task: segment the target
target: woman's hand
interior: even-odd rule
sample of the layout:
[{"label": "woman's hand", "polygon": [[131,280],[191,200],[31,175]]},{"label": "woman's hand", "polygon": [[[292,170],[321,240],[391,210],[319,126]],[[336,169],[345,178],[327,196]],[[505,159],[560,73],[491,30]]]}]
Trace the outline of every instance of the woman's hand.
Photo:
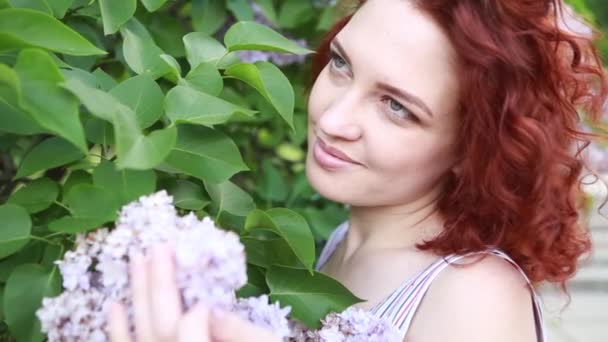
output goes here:
[{"label": "woman's hand", "polygon": [[[138,257],[131,261],[131,280],[136,340],[140,342],[194,342],[215,342],[258,341],[280,341],[272,333],[240,318],[233,313],[212,311],[200,303],[184,314],[176,282],[175,269],[171,251],[165,244],[153,247],[151,257]],[[115,303],[110,306],[108,321],[110,337],[112,342],[132,342],[129,330],[126,309],[123,305]]]}]

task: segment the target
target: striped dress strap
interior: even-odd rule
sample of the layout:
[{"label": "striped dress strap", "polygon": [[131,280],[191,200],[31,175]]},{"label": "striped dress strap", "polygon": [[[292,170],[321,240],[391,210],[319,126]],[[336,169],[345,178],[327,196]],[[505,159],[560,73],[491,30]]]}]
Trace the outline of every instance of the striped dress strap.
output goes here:
[{"label": "striped dress strap", "polygon": [[325,264],[334,252],[339,244],[343,240],[348,228],[348,221],[345,221],[336,227],[328,239],[317,260],[315,270],[319,271]]},{"label": "striped dress strap", "polygon": [[403,285],[391,294],[388,298],[370,310],[371,312],[389,321],[405,336],[422,301],[433,281],[448,265],[455,263],[468,256],[479,254],[491,254],[499,257],[507,261],[515,267],[522,275],[528,284],[531,291],[533,301],[535,321],[537,337],[537,341],[542,342],[546,342],[545,330],[543,326],[542,308],[539,296],[536,293],[532,284],[527,276],[520,266],[507,255],[501,251],[495,249],[484,251],[471,253],[463,255],[451,255],[440,259],[431,265],[420,274]]}]

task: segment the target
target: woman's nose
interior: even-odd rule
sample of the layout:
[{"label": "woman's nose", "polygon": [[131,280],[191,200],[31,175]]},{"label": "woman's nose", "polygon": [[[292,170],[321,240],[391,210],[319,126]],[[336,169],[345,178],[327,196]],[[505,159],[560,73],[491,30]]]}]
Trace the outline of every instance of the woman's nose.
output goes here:
[{"label": "woman's nose", "polygon": [[334,99],[321,115],[318,121],[319,128],[326,136],[330,136],[337,139],[351,140],[355,140],[359,138],[362,132],[360,123],[358,121],[357,109],[361,107],[359,97],[353,92],[343,92]]}]

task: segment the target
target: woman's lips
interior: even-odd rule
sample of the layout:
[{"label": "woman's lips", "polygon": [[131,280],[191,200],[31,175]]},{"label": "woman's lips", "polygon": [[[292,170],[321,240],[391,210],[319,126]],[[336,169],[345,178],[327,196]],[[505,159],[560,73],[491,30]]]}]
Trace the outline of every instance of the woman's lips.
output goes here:
[{"label": "woman's lips", "polygon": [[334,170],[341,169],[358,165],[357,163],[345,160],[338,157],[332,154],[324,148],[324,144],[320,139],[316,139],[314,144],[313,151],[313,155],[316,161],[322,168],[330,170]]}]

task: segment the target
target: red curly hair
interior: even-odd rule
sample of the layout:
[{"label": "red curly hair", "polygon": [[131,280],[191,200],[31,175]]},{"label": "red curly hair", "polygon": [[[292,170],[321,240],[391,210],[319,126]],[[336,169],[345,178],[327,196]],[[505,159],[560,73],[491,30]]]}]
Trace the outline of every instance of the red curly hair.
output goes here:
[{"label": "red curly hair", "polygon": [[[590,234],[579,218],[583,198],[580,181],[584,163],[580,154],[594,136],[578,130],[579,118],[578,110],[582,110],[592,120],[598,121],[606,97],[607,83],[593,38],[575,34],[558,23],[566,12],[560,0],[425,0],[415,2],[417,7],[434,18],[451,40],[461,62],[460,80],[461,90],[458,114],[461,122],[458,145],[461,156],[460,173],[449,173],[444,194],[437,205],[446,221],[442,235],[417,247],[423,250],[431,250],[439,255],[478,251],[492,246],[505,251],[523,268],[533,283],[545,281],[556,282],[565,290],[565,281],[576,273],[579,258],[591,250]],[[352,14],[337,22],[321,42],[313,61],[313,82],[329,61],[329,43],[350,20]],[[357,9],[366,2],[360,0]]]}]

